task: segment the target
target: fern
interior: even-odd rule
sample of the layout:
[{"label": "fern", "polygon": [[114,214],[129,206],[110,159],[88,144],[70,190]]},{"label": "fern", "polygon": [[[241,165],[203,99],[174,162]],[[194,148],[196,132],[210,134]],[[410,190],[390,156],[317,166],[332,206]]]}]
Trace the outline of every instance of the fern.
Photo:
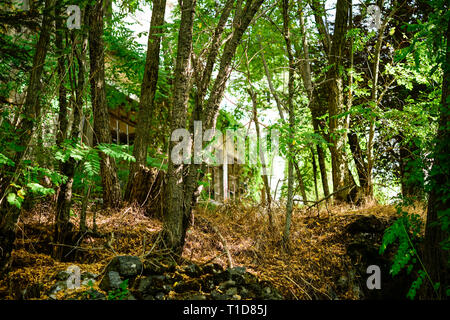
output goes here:
[{"label": "fern", "polygon": [[15,163],[10,159],[1,153],[0,154],[0,166],[3,165],[11,166],[11,167],[15,165]]},{"label": "fern", "polygon": [[113,158],[117,160],[122,160],[126,161],[135,162],[135,158],[126,151],[127,146],[123,146],[114,144],[99,144],[97,147],[100,151]]},{"label": "fern", "polygon": [[384,253],[388,246],[398,242],[398,247],[391,268],[390,273],[394,276],[400,273],[400,271],[406,268],[407,273],[410,274],[419,262],[418,278],[412,283],[406,297],[413,300],[417,294],[417,290],[423,285],[423,280],[427,277],[435,289],[439,284],[433,284],[429,278],[427,273],[415,248],[414,243],[418,241],[420,232],[423,224],[419,215],[415,214],[411,214],[401,208],[407,203],[404,203],[400,203],[397,207],[397,213],[401,215],[385,232],[379,252],[380,254]]}]

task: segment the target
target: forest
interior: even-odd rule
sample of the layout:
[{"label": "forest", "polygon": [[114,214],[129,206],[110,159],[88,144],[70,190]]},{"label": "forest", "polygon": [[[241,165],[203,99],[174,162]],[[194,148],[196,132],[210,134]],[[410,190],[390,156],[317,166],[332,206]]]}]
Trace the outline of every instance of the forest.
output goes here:
[{"label": "forest", "polygon": [[450,2],[444,0],[0,0],[0,300],[448,300],[450,296]]}]

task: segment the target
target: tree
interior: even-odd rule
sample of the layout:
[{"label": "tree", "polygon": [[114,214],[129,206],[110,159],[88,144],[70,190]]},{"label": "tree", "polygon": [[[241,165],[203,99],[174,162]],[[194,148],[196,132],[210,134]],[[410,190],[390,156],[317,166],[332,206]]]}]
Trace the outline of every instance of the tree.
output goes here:
[{"label": "tree", "polygon": [[[104,59],[103,22],[103,10],[104,12],[103,0],[96,0],[93,6],[88,7],[91,13],[89,20],[89,45],[90,67],[90,80],[92,104],[94,119],[94,144],[97,145],[101,143],[111,144],[111,137],[107,101],[106,103],[105,63]],[[115,208],[119,206],[121,199],[121,191],[119,181],[117,175],[117,170],[115,160],[104,153],[101,153],[100,167],[103,190],[103,206]]]},{"label": "tree", "polygon": [[[449,180],[450,164],[450,158],[447,153],[450,147],[450,130],[449,126],[450,122],[450,18],[447,10],[447,15],[442,17],[440,22],[435,15],[437,25],[443,25],[447,22],[446,31],[444,35],[445,43],[444,55],[442,63],[443,74],[441,102],[440,107],[439,125],[435,145],[433,166],[431,171],[430,178],[431,190],[429,194],[424,246],[425,264],[430,277],[433,281],[439,283],[439,287],[437,291],[438,297],[442,299],[449,295],[450,285],[450,256],[449,252],[450,242],[450,234],[448,224],[450,214],[449,203],[450,178]],[[428,298],[437,297],[433,294],[434,289],[429,283],[425,294]],[[443,7],[436,7],[440,9]]]},{"label": "tree", "polygon": [[[309,103],[308,105],[311,111],[313,128],[315,133],[319,135],[324,136],[322,127],[319,120],[326,112],[320,103],[318,94],[314,87],[312,80],[312,72],[307,34],[304,19],[304,13],[305,6],[302,1],[299,1],[298,15],[302,38],[302,59],[299,59],[300,63],[299,62],[300,73],[302,77],[304,86],[305,86],[308,96]],[[328,177],[325,162],[325,151],[321,145],[317,144],[316,146],[323,191],[326,198],[329,194]],[[315,15],[316,21],[322,22],[318,25],[324,24],[322,19],[317,12]],[[324,30],[325,37],[328,38],[328,34]],[[328,46],[324,40],[324,49]]]},{"label": "tree", "polygon": [[[173,108],[171,114],[171,132],[186,127],[188,103],[189,83],[189,61],[191,56],[192,46],[192,37],[196,0],[186,0],[182,2],[181,11],[181,18],[179,32],[176,65],[174,74],[173,97]],[[183,164],[174,164],[172,158],[169,162],[168,171],[167,200],[165,203],[164,226],[164,244],[176,252],[181,253],[184,243],[185,233],[187,229],[188,215],[184,210],[184,205]],[[169,150],[173,149],[175,143],[171,140]],[[188,202],[191,199],[187,198]]]},{"label": "tree", "polygon": [[[201,172],[205,172],[204,165],[174,165],[170,159],[168,171],[167,202],[164,220],[165,245],[175,252],[180,254],[183,248],[189,219],[192,213],[192,208],[196,200],[198,182],[202,177]],[[262,4],[263,0],[248,0],[244,5],[242,0],[237,2],[233,19],[231,37],[225,43],[220,60],[217,76],[214,81],[207,101],[198,101],[194,115],[200,115],[204,127],[215,129],[220,103],[223,98],[227,82],[231,74],[233,57],[245,31],[248,27]],[[171,125],[171,130],[185,128],[187,119],[187,93],[191,75],[187,64],[192,46],[192,18],[185,14],[193,14],[194,5],[189,1],[183,4],[178,43],[178,48],[173,95],[173,105]],[[199,88],[206,88],[212,73],[219,47],[217,42],[221,35],[230,9],[230,1],[227,2],[222,10],[221,17],[217,25],[209,53],[205,71],[201,83],[206,83]],[[174,143],[170,142],[169,150],[173,149]]]},{"label": "tree", "polygon": [[144,76],[142,84],[137,127],[136,128],[136,135],[134,143],[133,155],[137,161],[130,163],[130,169],[128,181],[125,192],[124,199],[129,202],[136,200],[136,192],[140,189],[142,185],[148,185],[142,180],[146,177],[142,173],[141,168],[146,165],[150,126],[153,113],[153,107],[157,86],[159,65],[160,47],[161,38],[162,36],[166,4],[166,0],[154,0],[153,5],[151,22],[148,40],[148,46]]},{"label": "tree", "polygon": [[41,30],[33,59],[33,66],[31,70],[24,107],[24,116],[16,132],[19,137],[19,145],[22,148],[16,152],[14,159],[16,166],[15,174],[9,178],[1,195],[0,202],[0,212],[1,216],[0,227],[0,243],[3,253],[0,257],[0,273],[3,273],[9,266],[11,253],[15,239],[16,224],[20,214],[20,208],[7,202],[7,196],[11,191],[10,183],[12,179],[17,177],[20,173],[22,159],[31,139],[35,124],[40,117],[41,109],[40,97],[42,88],[41,83],[44,65],[48,50],[50,41],[50,35],[53,23],[51,23],[54,13],[55,0],[46,0],[43,17]]},{"label": "tree", "polygon": [[[293,99],[294,91],[294,58],[292,53],[290,28],[289,5],[289,0],[283,0],[282,4],[283,26],[283,34],[286,45],[286,49],[289,63],[288,68],[288,96],[287,100],[288,118],[289,127],[288,150],[288,188],[286,212],[286,221],[283,236],[284,244],[287,246],[289,238],[290,228],[293,208],[294,176],[294,132],[295,120]],[[296,173],[299,173],[298,169]]]},{"label": "tree", "polygon": [[346,134],[341,132],[346,129],[344,118],[339,116],[345,110],[343,76],[342,72],[343,68],[343,50],[346,40],[345,38],[348,24],[348,9],[349,3],[345,0],[338,0],[336,4],[336,15],[330,53],[328,57],[330,69],[327,73],[328,89],[328,105],[329,121],[330,143],[330,148],[332,163],[333,190],[336,192],[335,199],[339,201],[349,201],[348,195],[354,183],[353,178],[348,168],[348,162],[345,148]]},{"label": "tree", "polygon": [[[86,66],[87,40],[87,30],[84,29],[80,32],[73,32],[71,37],[75,50],[74,54],[77,62],[78,70],[77,76],[75,78],[75,70],[72,81],[76,83],[72,84],[74,99],[70,99],[73,109],[73,119],[71,126],[69,139],[70,143],[75,144],[79,141],[80,129],[80,125],[85,87]],[[74,226],[70,221],[70,213],[72,202],[72,191],[74,180],[76,166],[77,162],[73,157],[69,157],[66,161],[60,163],[60,172],[67,177],[66,182],[61,185],[56,202],[55,239],[55,243],[67,245],[71,242],[70,234]],[[65,103],[60,101],[60,121],[61,131],[58,146],[63,147],[63,137],[62,132],[68,132],[63,128],[68,126],[68,121],[66,112],[61,106]],[[68,247],[62,246],[56,246],[54,249],[54,256],[60,260]],[[80,223],[80,228],[84,233],[85,225],[85,220],[81,216]],[[89,12],[85,10],[83,17],[87,22]],[[61,48],[57,40],[57,47]],[[64,84],[64,77],[60,82]],[[71,60],[75,58],[72,55]],[[60,99],[61,101],[61,90],[60,92]],[[57,29],[61,28],[60,24]],[[60,64],[58,69],[60,71]]]}]

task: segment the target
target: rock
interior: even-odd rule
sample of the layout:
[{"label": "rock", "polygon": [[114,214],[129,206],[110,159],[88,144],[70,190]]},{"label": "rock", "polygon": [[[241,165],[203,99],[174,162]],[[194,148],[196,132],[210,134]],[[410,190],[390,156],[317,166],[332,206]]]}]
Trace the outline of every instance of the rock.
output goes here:
[{"label": "rock", "polygon": [[216,285],[215,280],[213,275],[206,275],[202,280],[202,289],[203,287],[205,291],[206,290],[210,291],[214,289]]},{"label": "rock", "polygon": [[235,287],[230,287],[232,288],[227,289],[225,293],[228,296],[232,296],[237,295],[238,291],[239,290]]},{"label": "rock", "polygon": [[128,279],[136,276],[142,273],[143,269],[143,265],[141,261],[138,257],[134,256],[117,256],[112,259],[109,264],[106,270],[106,273],[113,271],[117,272],[120,276]]},{"label": "rock", "polygon": [[244,275],[246,272],[246,268],[244,267],[232,267],[234,268],[229,268],[224,271],[217,276],[223,281],[226,280],[232,280],[241,285],[244,281]]},{"label": "rock", "polygon": [[49,294],[49,298],[52,299],[56,300],[56,294],[60,291],[65,290],[67,289],[67,285],[66,281],[59,281],[53,285],[50,290],[48,296]]},{"label": "rock", "polygon": [[201,288],[201,286],[198,280],[196,279],[191,279],[193,280],[181,281],[176,283],[176,285],[174,285],[174,291],[178,293],[181,293],[187,291],[199,291]]},{"label": "rock", "polygon": [[86,279],[81,282],[81,286],[92,286],[94,285],[96,281],[93,279]]},{"label": "rock", "polygon": [[161,275],[165,273],[175,272],[176,268],[176,264],[172,261],[167,261],[163,260],[163,261],[156,259],[149,259],[144,261],[143,272],[146,275]]},{"label": "rock", "polygon": [[208,264],[206,265],[202,268],[204,273],[207,274],[218,274],[224,271],[221,265],[217,264],[218,263],[214,263],[212,264]]},{"label": "rock", "polygon": [[166,295],[162,292],[158,292],[155,296],[156,300],[164,300],[165,296]]},{"label": "rock", "polygon": [[212,299],[217,300],[227,300],[228,297],[227,296],[220,293],[216,290],[213,290],[210,295]]},{"label": "rock", "polygon": [[238,267],[229,268],[226,270],[230,275],[231,277],[236,276],[241,276],[245,274],[246,273],[246,269],[247,268],[238,266]]},{"label": "rock", "polygon": [[223,282],[219,284],[219,290],[223,291],[227,289],[236,285],[236,282],[232,280],[228,280],[228,281]]},{"label": "rock", "polygon": [[107,292],[112,290],[119,289],[122,282],[123,281],[120,276],[118,272],[114,271],[110,271],[105,274],[105,275],[100,283],[99,287],[103,290]]},{"label": "rock", "polygon": [[163,275],[155,275],[151,276],[140,279],[137,290],[138,294],[138,295],[142,296],[149,295],[153,296],[162,290],[160,289],[163,288],[165,292],[169,292],[173,288],[170,286],[165,284],[167,277]]},{"label": "rock", "polygon": [[244,287],[242,288],[241,288],[240,292],[240,296],[244,299],[249,298],[249,291]]},{"label": "rock", "polygon": [[263,295],[267,295],[267,296],[271,295],[272,292],[270,287],[265,287],[263,290]]},{"label": "rock", "polygon": [[183,271],[185,274],[191,277],[198,277],[201,275],[202,271],[200,267],[198,265],[194,264],[189,264],[191,265],[186,266]]},{"label": "rock", "polygon": [[[352,232],[356,232],[352,237],[347,246],[346,251],[354,266],[348,273],[348,281],[345,290],[351,289],[354,295],[360,299],[365,299],[369,300],[376,299],[406,299],[406,294],[414,278],[404,270],[394,277],[390,273],[390,269],[392,262],[388,252],[383,255],[379,254],[380,245],[383,232],[389,223],[384,223],[372,215],[367,217],[358,219],[346,228]],[[370,265],[375,265],[380,268],[381,276],[381,289],[377,289],[371,290],[367,288],[366,279],[368,278],[367,269]],[[368,225],[363,227],[363,222]]]},{"label": "rock", "polygon": [[93,280],[97,279],[98,276],[99,275],[88,272],[82,272],[81,275],[81,280],[91,279]]}]

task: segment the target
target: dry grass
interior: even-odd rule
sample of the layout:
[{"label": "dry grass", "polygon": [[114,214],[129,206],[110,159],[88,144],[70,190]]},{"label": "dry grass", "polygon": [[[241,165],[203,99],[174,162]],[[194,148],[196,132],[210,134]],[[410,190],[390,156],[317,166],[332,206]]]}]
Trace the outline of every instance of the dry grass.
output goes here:
[{"label": "dry grass", "polygon": [[[227,266],[227,259],[223,252],[223,245],[218,236],[209,225],[213,224],[225,239],[235,265],[241,265],[265,280],[271,281],[287,299],[330,299],[330,289],[335,290],[335,281],[350,268],[350,262],[345,249],[346,244],[342,232],[347,224],[351,222],[356,215],[367,215],[372,214],[378,217],[390,218],[396,215],[395,210],[392,206],[369,205],[359,208],[344,206],[322,209],[319,219],[316,211],[295,208],[292,221],[289,250],[282,249],[282,232],[284,228],[285,211],[283,207],[273,208],[274,222],[273,230],[269,228],[265,209],[259,206],[228,204],[215,209],[198,208],[193,224],[188,231],[183,256],[187,260],[192,260],[201,264],[210,261]],[[54,275],[74,263],[80,266],[82,270],[99,274],[114,255],[132,255],[141,256],[150,249],[162,227],[161,221],[146,216],[139,208],[129,207],[113,211],[97,211],[96,218],[98,232],[110,235],[106,238],[86,237],[77,245],[85,249],[75,262],[58,262],[52,259],[49,252],[53,227],[53,209],[43,204],[23,214],[19,223],[14,258],[13,269],[8,278],[0,282],[0,299],[15,299],[19,291],[34,283],[43,283],[46,290],[55,283]],[[338,294],[339,299],[355,299],[351,290]],[[92,212],[88,216],[89,225],[92,226]],[[74,208],[74,214],[79,214],[78,210]],[[74,217],[75,226],[79,220]],[[420,214],[420,208],[415,211]]]}]

